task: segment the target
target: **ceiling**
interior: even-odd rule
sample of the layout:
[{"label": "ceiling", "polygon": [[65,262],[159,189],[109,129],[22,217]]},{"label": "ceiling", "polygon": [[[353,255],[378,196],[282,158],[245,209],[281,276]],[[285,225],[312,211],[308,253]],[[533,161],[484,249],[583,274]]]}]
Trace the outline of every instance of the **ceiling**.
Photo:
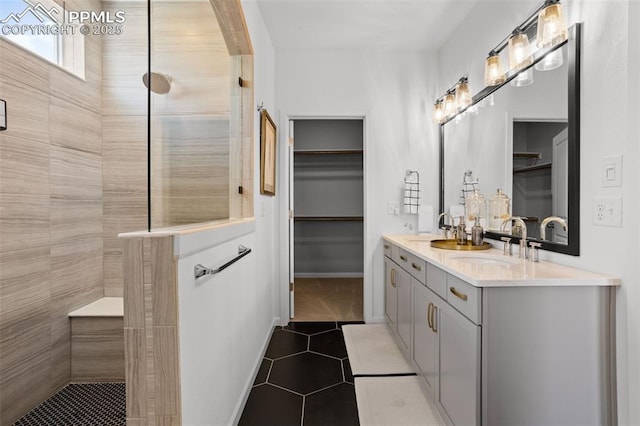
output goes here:
[{"label": "ceiling", "polygon": [[448,39],[452,32],[470,11],[477,0],[257,0],[259,7],[275,48],[282,49],[302,48],[311,49],[365,49],[369,48],[403,50],[437,50]]}]

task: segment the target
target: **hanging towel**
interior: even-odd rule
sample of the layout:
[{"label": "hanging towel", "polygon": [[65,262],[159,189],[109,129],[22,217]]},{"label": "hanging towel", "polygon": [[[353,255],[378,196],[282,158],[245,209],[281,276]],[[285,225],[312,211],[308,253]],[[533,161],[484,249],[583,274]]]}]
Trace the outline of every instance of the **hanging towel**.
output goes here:
[{"label": "hanging towel", "polygon": [[404,213],[409,214],[418,214],[419,192],[419,182],[411,182],[405,180],[404,187],[403,201],[404,207]]}]

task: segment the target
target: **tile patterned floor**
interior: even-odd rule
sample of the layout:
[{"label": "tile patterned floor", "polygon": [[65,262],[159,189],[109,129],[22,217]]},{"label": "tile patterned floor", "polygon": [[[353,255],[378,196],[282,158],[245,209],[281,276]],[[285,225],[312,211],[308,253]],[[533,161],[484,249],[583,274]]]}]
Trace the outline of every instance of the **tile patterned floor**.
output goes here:
[{"label": "tile patterned floor", "polygon": [[317,425],[346,426],[359,425],[354,386],[341,327],[347,322],[294,322],[285,327],[275,328],[238,426],[254,426],[258,425],[279,426],[313,426]]},{"label": "tile patterned floor", "polygon": [[125,383],[87,383],[85,384],[69,384],[18,420],[13,426],[126,426],[126,410]]}]

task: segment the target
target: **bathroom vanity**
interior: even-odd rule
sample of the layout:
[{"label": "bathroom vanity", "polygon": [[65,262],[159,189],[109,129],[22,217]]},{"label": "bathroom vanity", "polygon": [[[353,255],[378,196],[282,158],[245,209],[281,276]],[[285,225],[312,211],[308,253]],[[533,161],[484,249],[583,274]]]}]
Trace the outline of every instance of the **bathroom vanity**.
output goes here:
[{"label": "bathroom vanity", "polygon": [[620,279],[547,262],[533,262],[504,255],[497,249],[474,252],[463,252],[431,248],[430,241],[438,236],[383,236],[385,272],[385,316],[400,348],[421,379],[422,389],[449,425],[591,425],[616,424],[615,359],[615,286],[620,285]]}]

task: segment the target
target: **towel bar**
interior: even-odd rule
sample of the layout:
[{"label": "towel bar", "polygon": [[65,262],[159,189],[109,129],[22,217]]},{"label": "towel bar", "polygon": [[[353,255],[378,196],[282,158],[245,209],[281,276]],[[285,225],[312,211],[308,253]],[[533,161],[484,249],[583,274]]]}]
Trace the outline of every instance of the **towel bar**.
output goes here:
[{"label": "towel bar", "polygon": [[195,279],[201,278],[206,275],[214,275],[222,271],[245,256],[251,252],[251,248],[240,245],[238,247],[238,255],[234,258],[221,266],[215,269],[208,268],[200,264],[195,265],[194,270],[194,275]]}]

